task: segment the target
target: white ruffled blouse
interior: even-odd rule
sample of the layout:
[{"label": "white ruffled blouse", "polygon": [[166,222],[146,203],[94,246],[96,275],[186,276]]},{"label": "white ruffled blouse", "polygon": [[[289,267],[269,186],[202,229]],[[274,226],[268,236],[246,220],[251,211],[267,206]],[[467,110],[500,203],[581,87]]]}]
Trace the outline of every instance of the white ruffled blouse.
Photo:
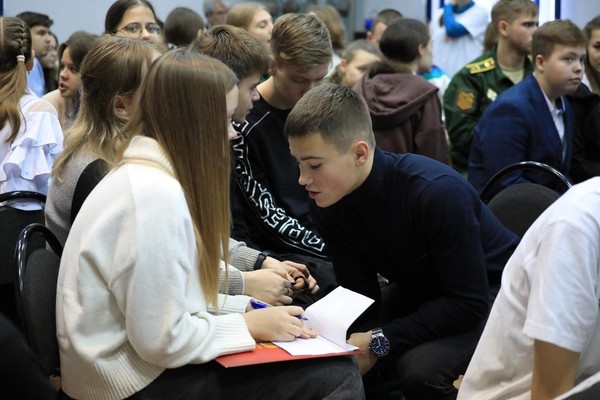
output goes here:
[{"label": "white ruffled blouse", "polygon": [[56,111],[50,103],[31,94],[25,94],[20,101],[20,106],[22,113],[21,126],[17,136],[11,143],[5,141],[11,133],[11,127],[7,123],[0,131],[0,193],[18,190],[34,191],[47,194],[52,167],[54,162],[63,148],[63,134]]}]

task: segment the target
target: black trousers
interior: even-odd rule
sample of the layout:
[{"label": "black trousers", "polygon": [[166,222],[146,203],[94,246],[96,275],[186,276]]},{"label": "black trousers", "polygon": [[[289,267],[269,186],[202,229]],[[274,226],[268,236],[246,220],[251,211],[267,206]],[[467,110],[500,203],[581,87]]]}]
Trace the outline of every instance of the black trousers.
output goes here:
[{"label": "black trousers", "polygon": [[167,370],[148,386],[129,399],[142,400],[168,399],[172,400],[211,399],[238,400],[263,400],[267,399],[280,400],[288,399],[317,400],[359,400],[364,399],[364,390],[358,369],[352,357],[342,356],[262,364],[243,367],[226,368],[215,362],[198,365],[188,365],[180,368]]},{"label": "black trousers", "polygon": [[[486,322],[485,319],[473,330],[427,342],[414,347],[396,357],[390,355],[379,360],[373,369],[363,377],[366,395],[369,400],[455,400],[459,391],[454,386],[454,381],[465,372],[474,352]],[[382,288],[382,304],[383,314],[389,314],[389,307],[394,307],[397,287],[392,284]],[[490,308],[500,287],[496,286],[490,289]],[[381,325],[382,320],[387,317],[379,316],[378,321],[374,321],[368,329]]]}]

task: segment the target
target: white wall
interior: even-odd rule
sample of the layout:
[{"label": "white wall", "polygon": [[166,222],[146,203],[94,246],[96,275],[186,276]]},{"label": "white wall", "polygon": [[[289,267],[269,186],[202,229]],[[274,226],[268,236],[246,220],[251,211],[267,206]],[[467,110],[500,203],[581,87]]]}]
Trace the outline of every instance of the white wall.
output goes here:
[{"label": "white wall", "polygon": [[[375,18],[376,14],[382,10],[388,8],[393,8],[398,10],[406,17],[417,19],[424,21],[426,20],[426,0],[406,0],[400,1],[378,0],[355,0],[356,10],[355,14],[356,18],[356,31],[364,31],[364,27],[365,19]],[[437,2],[439,0],[433,0]]]},{"label": "white wall", "polygon": [[[55,21],[52,29],[61,42],[65,40],[75,31],[82,30],[98,34],[104,32],[104,21],[106,12],[114,0],[4,0],[4,15],[13,16],[23,11],[33,11],[46,14]],[[203,0],[150,0],[155,9],[158,18],[164,20],[172,9],[179,6],[189,7],[204,17],[203,10]]]},{"label": "white wall", "polygon": [[600,14],[600,1],[596,0],[561,0],[561,19],[570,19],[581,27],[585,26],[588,21]]},{"label": "white wall", "polygon": [[[561,6],[561,19],[570,19],[581,27],[582,27],[595,16],[600,14],[600,0],[560,0]],[[556,1],[552,0],[539,0],[540,20],[540,24],[554,19],[555,13],[555,7]],[[475,2],[491,10],[492,6],[499,0],[475,0]],[[435,11],[440,0],[432,0],[432,7]]]},{"label": "white wall", "polygon": [[[77,30],[84,30],[94,33],[101,33],[104,29],[104,20],[106,12],[114,0],[4,0],[4,15],[15,15],[23,11],[37,11],[48,15],[55,21],[52,29],[57,35],[61,41],[66,40],[71,33]],[[354,6],[353,13],[356,31],[363,31],[365,18],[374,17],[377,12],[385,8],[393,7],[401,11],[405,16],[425,21],[427,0],[353,0]],[[600,14],[600,0],[561,0],[562,18],[569,18],[582,27],[589,20],[594,16]],[[151,0],[156,10],[158,17],[164,20],[170,11],[177,6],[189,7],[202,15],[203,0]],[[554,0],[540,0],[540,23],[553,18]],[[490,9],[497,0],[474,0],[478,3]],[[438,0],[432,0],[432,7],[437,8]],[[231,5],[241,0],[230,0]]]}]

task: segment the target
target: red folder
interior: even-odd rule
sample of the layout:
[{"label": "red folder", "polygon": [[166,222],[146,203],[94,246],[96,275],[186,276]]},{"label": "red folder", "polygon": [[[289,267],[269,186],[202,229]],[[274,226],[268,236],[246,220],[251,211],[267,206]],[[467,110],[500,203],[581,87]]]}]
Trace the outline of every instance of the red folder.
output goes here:
[{"label": "red folder", "polygon": [[362,354],[362,350],[355,350],[338,353],[334,353],[314,355],[305,355],[295,356],[290,354],[286,351],[272,343],[268,342],[263,343],[257,343],[255,350],[228,355],[220,356],[214,360],[226,367],[234,367],[266,363],[285,361],[313,358],[329,357],[356,354]]}]

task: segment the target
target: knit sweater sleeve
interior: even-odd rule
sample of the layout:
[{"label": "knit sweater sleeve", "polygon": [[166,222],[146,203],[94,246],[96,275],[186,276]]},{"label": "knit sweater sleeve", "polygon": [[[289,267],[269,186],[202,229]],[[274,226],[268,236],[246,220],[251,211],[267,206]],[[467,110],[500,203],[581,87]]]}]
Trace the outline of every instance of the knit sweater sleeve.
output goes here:
[{"label": "knit sweater sleeve", "polygon": [[[121,244],[123,264],[129,267],[112,273],[110,279],[112,292],[125,314],[128,338],[142,358],[151,363],[169,368],[196,362],[206,362],[220,355],[253,348],[254,343],[240,314],[213,315],[204,299],[200,277],[198,258],[191,221],[183,193],[177,190],[179,185],[176,181],[152,182],[153,189],[145,187],[143,179],[149,175],[132,173],[131,181],[141,181],[139,187],[134,187],[131,201],[133,205],[131,227],[136,230],[128,237],[122,237]],[[220,305],[223,312],[240,310],[239,303],[228,302]],[[247,303],[247,299],[233,297],[231,301],[240,300]],[[150,219],[154,229],[148,229]],[[166,237],[178,239],[162,240]]]},{"label": "knit sweater sleeve", "polygon": [[248,271],[252,271],[257,258],[260,252],[245,245],[246,243],[229,238],[229,257],[230,267],[227,276],[223,270],[221,271],[219,276],[220,284],[220,292],[229,294],[230,295],[239,295],[244,294],[245,288],[245,282],[243,272]]},{"label": "knit sweater sleeve", "polygon": [[[175,368],[186,364],[207,362],[220,355],[252,349],[255,343],[249,332],[242,316],[238,313],[223,314],[232,311],[241,311],[249,299],[245,296],[229,296],[226,301],[215,305],[222,313],[213,315],[203,291],[204,284],[200,277],[200,264],[192,222],[183,191],[173,176],[146,163],[126,164],[107,176],[89,196],[72,229],[76,239],[65,246],[65,271],[77,267],[81,272],[63,278],[65,311],[62,317],[72,322],[73,347],[85,351],[90,359],[100,358],[127,343],[131,345],[139,357],[147,363],[166,368]],[[129,157],[141,152],[145,159],[156,159],[162,163],[168,163],[157,148],[158,144],[145,137],[145,141],[132,141],[125,155]],[[82,316],[76,321],[71,319],[76,315]]]},{"label": "knit sweater sleeve", "polygon": [[243,242],[234,240],[235,239],[230,238],[229,243],[229,263],[239,270],[242,271],[252,271],[257,258],[260,253],[259,251],[249,247]]}]

